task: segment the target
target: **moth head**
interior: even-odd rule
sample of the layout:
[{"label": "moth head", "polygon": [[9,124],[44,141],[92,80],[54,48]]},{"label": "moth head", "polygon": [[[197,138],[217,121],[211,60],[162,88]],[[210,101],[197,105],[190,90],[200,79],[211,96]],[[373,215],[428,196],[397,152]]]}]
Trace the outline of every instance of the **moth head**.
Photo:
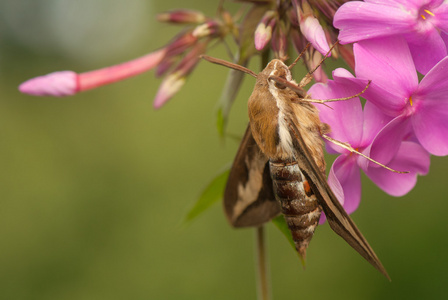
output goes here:
[{"label": "moth head", "polygon": [[281,89],[285,89],[286,87],[285,86],[280,84],[273,80],[268,79],[273,76],[282,78],[288,81],[292,81],[292,76],[290,70],[288,66],[284,64],[284,62],[278,59],[273,59],[267,66],[263,72],[265,72],[267,76],[268,80],[269,87],[272,88]]}]

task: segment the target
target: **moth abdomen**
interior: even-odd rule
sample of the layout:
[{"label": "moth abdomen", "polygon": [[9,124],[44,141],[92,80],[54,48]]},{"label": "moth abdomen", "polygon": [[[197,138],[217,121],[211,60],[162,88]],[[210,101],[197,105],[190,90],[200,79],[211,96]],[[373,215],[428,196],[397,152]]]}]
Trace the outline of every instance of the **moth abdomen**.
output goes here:
[{"label": "moth abdomen", "polygon": [[271,177],[273,181],[274,191],[275,196],[280,205],[280,209],[284,216],[289,229],[291,232],[297,250],[304,260],[306,254],[306,250],[317,226],[322,210],[316,197],[310,187],[307,180],[300,170],[296,162],[292,162],[270,161],[270,165]]}]

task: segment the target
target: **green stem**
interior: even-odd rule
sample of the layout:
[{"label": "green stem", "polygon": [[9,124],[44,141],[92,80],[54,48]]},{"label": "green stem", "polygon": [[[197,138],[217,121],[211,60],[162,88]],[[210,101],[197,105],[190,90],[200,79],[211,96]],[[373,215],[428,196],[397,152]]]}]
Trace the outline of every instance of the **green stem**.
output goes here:
[{"label": "green stem", "polygon": [[256,227],[256,248],[257,256],[256,254],[257,264],[257,300],[267,300],[271,299],[270,291],[269,274],[269,270],[267,256],[267,252],[264,226]]}]

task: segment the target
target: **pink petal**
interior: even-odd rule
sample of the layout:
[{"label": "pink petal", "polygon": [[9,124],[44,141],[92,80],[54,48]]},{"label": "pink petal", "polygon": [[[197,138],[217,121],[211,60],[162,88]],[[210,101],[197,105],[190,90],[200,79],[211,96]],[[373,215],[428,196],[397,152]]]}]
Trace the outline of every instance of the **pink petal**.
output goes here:
[{"label": "pink petal", "polygon": [[[330,107],[319,105],[320,115],[321,121],[330,125],[331,129],[331,136],[338,140],[349,143],[357,148],[362,139],[362,129],[363,119],[361,103],[357,97],[349,100],[325,103]],[[362,88],[358,87],[366,84],[365,80],[356,79],[347,71],[343,69],[338,69],[333,74],[335,80],[329,80],[326,85],[320,84],[316,84],[310,88],[309,92],[314,99],[332,99],[352,96],[360,92]],[[328,142],[328,146],[340,153],[345,153],[346,151]]]},{"label": "pink petal", "polygon": [[[435,9],[431,10],[435,15],[435,20],[434,25],[438,27],[440,29],[445,32],[448,32],[448,6],[447,4],[443,4],[441,5]],[[444,0],[440,0],[441,3]]]},{"label": "pink petal", "polygon": [[385,113],[391,116],[395,116],[401,113],[408,101],[408,99],[417,87],[418,83],[418,78],[408,46],[404,39],[396,37],[362,41],[354,45],[354,49],[356,64],[356,77],[360,78],[372,80],[370,87],[365,93],[364,97],[375,104]]},{"label": "pink petal", "polygon": [[[395,7],[399,8],[400,6],[400,4],[407,7],[410,6],[418,6],[421,2],[421,0],[364,0],[364,2],[378,4],[386,6]],[[412,3],[412,5],[408,5],[411,3]]]},{"label": "pink petal", "polygon": [[327,41],[324,31],[318,20],[312,16],[308,16],[310,17],[305,18],[303,22],[300,22],[300,30],[307,40],[311,43],[314,48],[322,54],[326,54],[330,48]]},{"label": "pink petal", "polygon": [[419,144],[411,142],[403,142],[395,158],[390,163],[388,166],[396,170],[411,172],[407,174],[400,174],[392,172],[381,167],[369,167],[368,171],[364,170],[369,178],[385,192],[393,196],[401,196],[406,194],[415,186],[417,179],[417,175],[425,175],[429,170],[429,166],[430,162],[429,155]]},{"label": "pink petal", "polygon": [[405,10],[393,6],[385,7],[380,5],[387,1],[379,1],[379,4],[356,1],[344,3],[336,12],[333,23],[336,28],[340,29],[339,38],[343,44],[350,43],[367,39],[371,39],[379,37],[384,37],[409,32],[412,28],[415,21],[412,15]]},{"label": "pink petal", "polygon": [[434,155],[441,156],[448,155],[448,103],[444,102],[439,104],[433,103],[436,101],[428,101],[421,104],[418,112],[411,118],[414,131],[421,145],[429,152]]},{"label": "pink petal", "polygon": [[376,106],[369,101],[367,101],[364,106],[364,118],[363,137],[360,148],[364,148],[371,144],[374,139],[381,129],[382,129],[393,119],[386,115]]},{"label": "pink petal", "polygon": [[425,99],[436,101],[442,100],[444,101],[448,99],[448,76],[447,78],[448,70],[448,57],[446,57],[443,59],[431,69],[421,81],[418,87],[418,91],[415,93],[414,98],[419,97],[425,97]]},{"label": "pink petal", "polygon": [[[369,156],[373,159],[383,164],[388,165],[391,160],[395,157],[397,152],[400,148],[403,140],[405,136],[409,134],[411,129],[410,124],[409,117],[399,116],[391,121],[380,131],[372,142],[370,149]],[[376,167],[375,163],[370,163],[369,167]]]},{"label": "pink petal", "polygon": [[[334,171],[333,164],[332,168],[330,170],[328,177],[328,183],[331,189],[340,203],[342,204],[343,206],[345,201],[344,192],[339,180],[336,176]],[[325,222],[326,218],[325,213],[322,213],[319,222],[319,224],[323,224]],[[347,157],[343,156],[340,156],[335,160],[334,164],[338,160],[343,160]]]},{"label": "pink petal", "polygon": [[441,32],[441,36],[445,44],[445,47],[448,48],[448,34],[447,34],[443,32]]},{"label": "pink petal", "polygon": [[73,95],[78,91],[78,76],[75,72],[71,71],[61,71],[59,72],[54,72],[46,75],[33,78],[26,81],[19,86],[19,91],[23,93],[32,95],[37,96],[54,96],[59,97]]},{"label": "pink petal", "polygon": [[347,213],[350,214],[355,211],[358,207],[361,199],[361,181],[360,170],[356,163],[356,160],[354,156],[340,155],[334,162],[330,171],[330,173],[333,172],[335,177],[338,181],[342,188],[343,192],[344,199],[343,206]]},{"label": "pink petal", "polygon": [[425,74],[432,68],[442,59],[447,55],[447,49],[445,44],[439,32],[435,30],[428,31],[423,34],[418,35],[419,39],[412,41],[408,40],[410,50],[415,63],[416,68],[420,73]]},{"label": "pink petal", "polygon": [[448,80],[446,76],[448,69],[448,57],[442,60],[432,69],[428,73],[422,80],[417,91],[413,97],[415,101],[413,106],[414,112],[412,116],[412,122],[415,133],[419,141],[426,150],[435,155],[448,155],[448,101]]}]

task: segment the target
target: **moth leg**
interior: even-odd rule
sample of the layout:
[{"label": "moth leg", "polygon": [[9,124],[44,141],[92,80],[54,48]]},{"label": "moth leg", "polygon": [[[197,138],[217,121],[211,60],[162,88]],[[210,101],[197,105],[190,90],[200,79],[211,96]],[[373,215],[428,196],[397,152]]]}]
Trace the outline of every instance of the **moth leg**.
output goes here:
[{"label": "moth leg", "polygon": [[331,99],[312,99],[308,98],[298,99],[297,102],[307,102],[323,104],[327,102],[331,102],[344,101],[352,99],[358,97],[364,93],[369,87],[371,83],[371,81],[370,79],[364,89],[360,92],[354,95],[348,97],[344,97]]},{"label": "moth leg", "polygon": [[385,165],[380,163],[365,155],[351,147],[348,143],[345,143],[334,139],[325,134],[321,134],[322,137],[336,145],[341,147],[351,152],[351,153],[355,153],[376,164],[386,169],[395,173],[398,173],[402,174],[409,173],[409,171],[398,171],[388,167]]}]

